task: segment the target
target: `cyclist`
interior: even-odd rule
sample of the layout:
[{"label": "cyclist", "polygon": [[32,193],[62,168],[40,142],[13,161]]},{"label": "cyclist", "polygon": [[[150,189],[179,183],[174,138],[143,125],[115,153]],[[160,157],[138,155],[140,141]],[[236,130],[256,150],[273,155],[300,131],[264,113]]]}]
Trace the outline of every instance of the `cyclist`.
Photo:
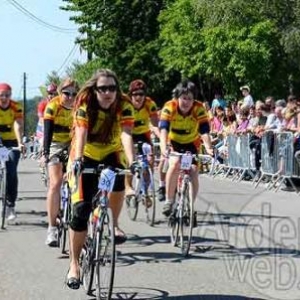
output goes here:
[{"label": "cyclist", "polygon": [[[132,137],[135,144],[139,142],[147,143],[151,145],[152,144],[151,137],[150,123],[151,123],[153,131],[157,131],[158,122],[157,107],[155,102],[151,98],[146,96],[146,85],[141,79],[136,79],[130,83],[129,90],[129,94],[132,104],[134,108],[134,127],[132,133]],[[126,185],[126,196],[134,195],[135,193],[132,187],[132,175],[126,175],[125,185]],[[154,157],[149,157],[150,164],[153,168],[153,163]],[[141,151],[141,149],[138,150]]]},{"label": "cyclist", "polygon": [[19,147],[20,151],[18,151],[12,150],[9,155],[9,159],[6,163],[7,173],[7,188],[6,186],[7,194],[7,218],[10,222],[16,218],[15,206],[15,202],[17,198],[18,190],[18,178],[17,169],[20,156],[20,152],[24,147],[22,143],[23,129],[23,110],[19,102],[13,101],[11,98],[12,90],[11,86],[6,83],[0,83],[0,137],[1,137],[3,146],[8,147]]},{"label": "cyclist", "polygon": [[47,197],[47,206],[48,220],[49,224],[47,233],[46,244],[51,247],[56,247],[58,242],[58,230],[56,220],[59,212],[60,198],[60,189],[63,178],[63,164],[66,159],[63,155],[64,150],[68,149],[71,140],[70,131],[72,126],[73,118],[72,110],[75,97],[78,89],[77,84],[74,80],[68,78],[61,83],[61,84],[58,88],[58,95],[47,104],[44,114],[44,131],[43,154],[43,160],[47,165],[48,169],[49,183]]},{"label": "cyclist", "polygon": [[37,109],[38,121],[36,131],[36,136],[39,143],[40,147],[43,145],[44,127],[44,113],[46,106],[50,100],[56,96],[57,96],[57,85],[53,83],[52,83],[47,86],[47,97],[39,102]]},{"label": "cyclist", "polygon": [[[114,167],[124,168],[126,164],[126,158],[130,165],[134,168],[134,151],[132,137],[131,133],[134,121],[133,112],[133,108],[128,97],[121,93],[119,82],[114,72],[107,69],[100,69],[85,84],[79,92],[76,101],[74,125],[74,132],[69,162],[72,166],[72,170],[80,170],[86,167],[96,167],[101,163]],[[95,174],[90,174],[82,173],[79,178],[77,190],[71,195],[72,205],[72,215],[70,223],[70,268],[67,277],[67,285],[73,289],[78,289],[80,284],[79,275],[79,256],[85,240],[87,231],[87,223],[92,207],[92,199],[98,189],[98,176]],[[115,243],[118,244],[125,242],[127,238],[125,234],[119,227],[118,219],[123,205],[125,185],[123,175],[117,175],[114,184],[113,190],[109,195],[109,204],[112,210],[114,223],[115,237]],[[69,183],[72,189],[72,178]]]},{"label": "cyclist", "polygon": [[[162,110],[159,124],[160,130],[160,145],[162,154],[167,153],[167,146],[169,142],[173,150],[177,152],[190,152],[193,154],[198,154],[202,138],[205,147],[208,154],[213,155],[213,152],[209,132],[210,127],[207,112],[203,104],[196,100],[197,92],[195,84],[190,81],[183,81],[177,85],[174,94],[174,98],[166,103]],[[166,174],[166,200],[163,209],[163,214],[167,216],[171,214],[175,196],[175,192],[179,173],[179,158],[171,157],[169,161],[169,167]],[[199,186],[198,179],[198,167],[194,161],[191,172],[191,177],[193,189],[192,193],[194,201],[197,195]]]}]

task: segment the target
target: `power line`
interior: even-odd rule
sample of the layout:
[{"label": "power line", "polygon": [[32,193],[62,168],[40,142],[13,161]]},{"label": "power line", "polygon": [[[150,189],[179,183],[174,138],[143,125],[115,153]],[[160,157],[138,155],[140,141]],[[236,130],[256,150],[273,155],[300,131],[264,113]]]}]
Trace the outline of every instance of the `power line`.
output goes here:
[{"label": "power line", "polygon": [[71,50],[68,54],[67,56],[61,65],[56,72],[60,75],[61,74],[59,74],[68,62],[71,56],[74,55],[76,50],[78,49],[79,45],[75,43]]},{"label": "power line", "polygon": [[14,0],[7,0],[8,2],[18,10],[24,14],[32,20],[45,27],[54,31],[60,31],[58,32],[68,33],[77,31],[77,29],[68,28],[64,28],[59,26],[53,25],[49,23],[44,21],[32,13],[16,1]]}]

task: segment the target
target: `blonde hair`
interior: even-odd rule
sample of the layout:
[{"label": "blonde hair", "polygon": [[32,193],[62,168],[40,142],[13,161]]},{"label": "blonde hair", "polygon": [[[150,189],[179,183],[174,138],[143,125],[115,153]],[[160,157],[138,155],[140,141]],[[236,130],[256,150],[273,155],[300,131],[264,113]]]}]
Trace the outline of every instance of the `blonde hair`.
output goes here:
[{"label": "blonde hair", "polygon": [[78,83],[73,79],[69,77],[66,78],[62,81],[58,87],[57,91],[58,91],[59,94],[61,94],[62,90],[66,88],[71,86],[75,88],[77,91],[79,88]]}]

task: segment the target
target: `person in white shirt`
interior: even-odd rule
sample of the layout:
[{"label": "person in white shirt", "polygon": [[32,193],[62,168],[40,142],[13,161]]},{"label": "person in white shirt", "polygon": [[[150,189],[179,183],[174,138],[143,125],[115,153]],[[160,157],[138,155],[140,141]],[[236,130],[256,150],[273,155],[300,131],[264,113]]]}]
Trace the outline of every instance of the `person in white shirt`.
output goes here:
[{"label": "person in white shirt", "polygon": [[246,85],[241,87],[240,88],[240,92],[241,90],[243,97],[244,95],[243,106],[246,106],[250,108],[250,107],[254,105],[254,102],[252,96],[250,94],[250,87]]}]

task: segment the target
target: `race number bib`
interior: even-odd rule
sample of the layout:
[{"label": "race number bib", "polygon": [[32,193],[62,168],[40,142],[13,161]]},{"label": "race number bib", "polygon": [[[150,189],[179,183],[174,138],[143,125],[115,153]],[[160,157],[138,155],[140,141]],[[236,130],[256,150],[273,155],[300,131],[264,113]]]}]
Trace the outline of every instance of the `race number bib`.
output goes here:
[{"label": "race number bib", "polygon": [[115,172],[107,168],[108,169],[104,169],[101,173],[98,184],[98,189],[100,189],[103,191],[111,192],[113,188],[115,180],[116,174]]},{"label": "race number bib", "polygon": [[182,154],[181,161],[181,169],[184,170],[189,170],[191,169],[192,161],[193,157],[191,156],[193,155],[185,154],[183,156]]},{"label": "race number bib", "polygon": [[5,147],[0,147],[0,161],[8,161],[9,159],[9,150]]}]

